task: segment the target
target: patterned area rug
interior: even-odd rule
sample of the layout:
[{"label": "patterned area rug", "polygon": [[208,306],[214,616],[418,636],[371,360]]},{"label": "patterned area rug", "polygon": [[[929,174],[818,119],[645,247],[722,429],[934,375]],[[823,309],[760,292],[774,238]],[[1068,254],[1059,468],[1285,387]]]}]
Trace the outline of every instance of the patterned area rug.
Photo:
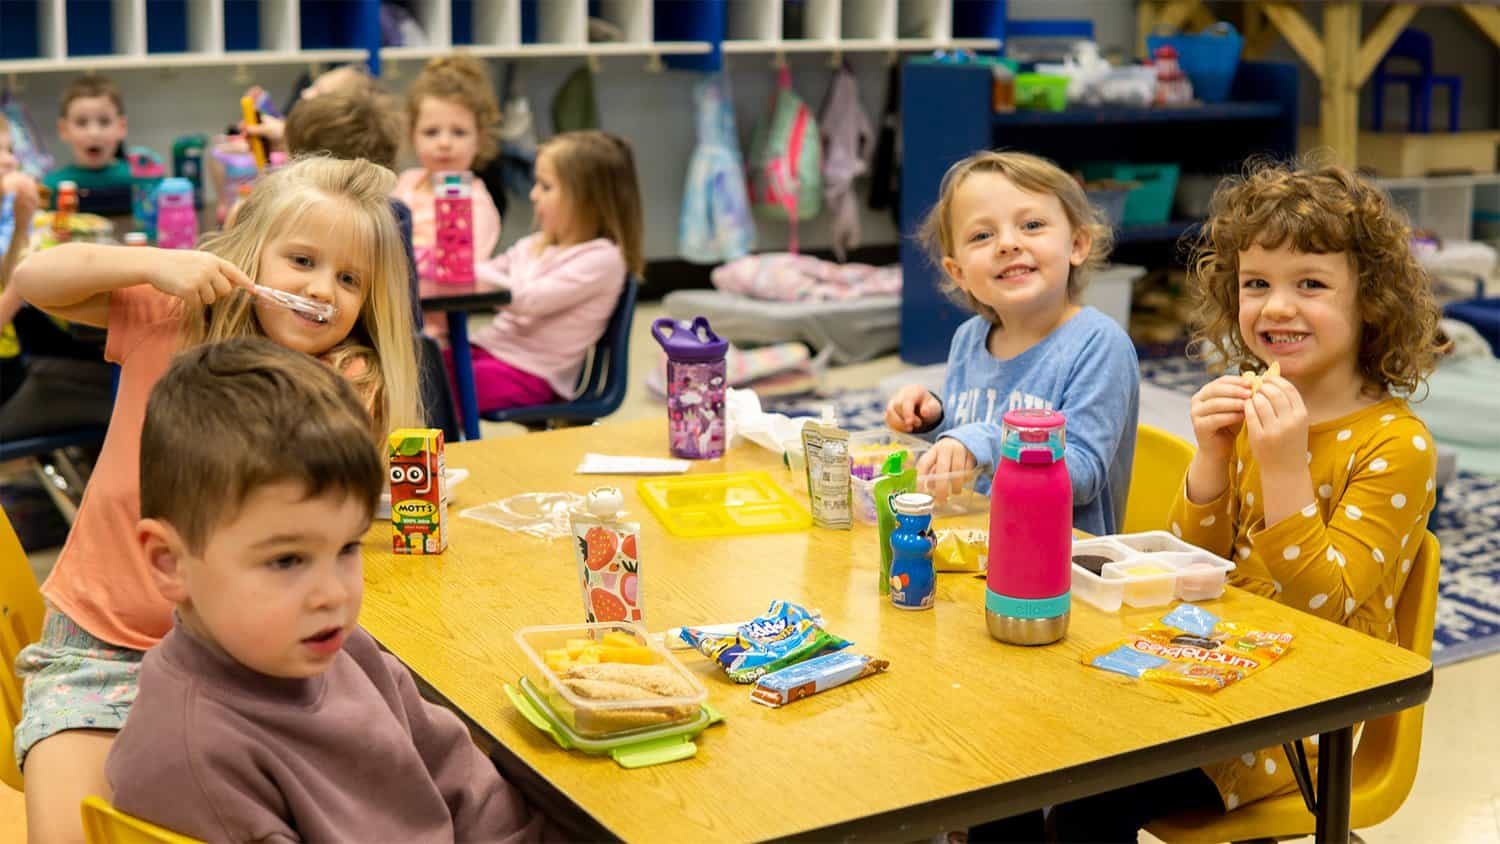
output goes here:
[{"label": "patterned area rug", "polygon": [[[1433,663],[1439,666],[1500,651],[1500,479],[1459,470],[1456,479],[1444,487],[1433,527],[1442,547],[1442,566],[1434,642]],[[842,425],[855,430],[883,426],[885,397],[876,390],[856,390],[821,398],[768,402],[766,408],[796,416],[818,416],[827,405],[834,408]],[[1158,386],[1192,394],[1210,379],[1201,366],[1181,356],[1142,360],[1142,378]]]}]

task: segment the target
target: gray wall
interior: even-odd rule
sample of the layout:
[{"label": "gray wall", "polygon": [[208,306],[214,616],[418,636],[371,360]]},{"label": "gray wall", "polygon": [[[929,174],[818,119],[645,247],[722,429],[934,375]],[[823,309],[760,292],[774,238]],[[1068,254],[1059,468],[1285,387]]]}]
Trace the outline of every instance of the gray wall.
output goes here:
[{"label": "gray wall", "polygon": [[[674,257],[684,169],[694,145],[691,88],[698,75],[686,72],[647,73],[642,58],[604,58],[595,85],[603,126],[629,139],[636,149],[646,215],[646,254],[652,258]],[[247,84],[231,67],[183,70],[137,70],[112,74],[123,89],[132,126],[131,140],[166,152],[176,136],[189,132],[219,130],[238,117],[237,97]],[[1462,127],[1468,130],[1500,126],[1500,65],[1495,48],[1460,15],[1445,8],[1424,9],[1411,24],[1433,34],[1438,44],[1437,71],[1464,76]],[[1011,18],[1086,17],[1094,19],[1096,36],[1107,52],[1129,55],[1135,32],[1133,3],[1126,0],[1011,0]],[[774,77],[769,56],[730,56],[727,63],[732,82],[742,143],[747,143],[755,121],[767,107]],[[519,61],[520,76],[544,138],[550,130],[549,104],[561,81],[582,62],[576,59]],[[24,75],[22,99],[45,128],[52,152],[60,152],[50,132],[66,74]],[[853,54],[849,57],[858,77],[866,110],[876,122],[886,93],[886,56]],[[820,103],[830,75],[825,55],[788,55],[797,90],[815,109]],[[888,213],[862,211],[863,240],[869,244],[895,243],[898,235]],[[284,97],[302,67],[247,68],[253,81]],[[513,198],[504,225],[502,244],[513,242],[530,228],[529,203]],[[1303,71],[1302,122],[1315,125],[1318,118],[1317,81]],[[787,244],[785,225],[760,221],[758,248],[777,249]],[[807,249],[828,245],[826,217],[804,224],[799,238]],[[390,85],[398,91],[411,81],[420,65],[403,61]],[[1394,96],[1388,110],[1393,119],[1404,120],[1404,105]],[[1272,59],[1296,60],[1284,43],[1275,49]],[[1364,93],[1363,115],[1368,122],[1370,91]],[[1365,13],[1367,27],[1378,17],[1372,8]],[[491,71],[499,78],[499,63]]]}]

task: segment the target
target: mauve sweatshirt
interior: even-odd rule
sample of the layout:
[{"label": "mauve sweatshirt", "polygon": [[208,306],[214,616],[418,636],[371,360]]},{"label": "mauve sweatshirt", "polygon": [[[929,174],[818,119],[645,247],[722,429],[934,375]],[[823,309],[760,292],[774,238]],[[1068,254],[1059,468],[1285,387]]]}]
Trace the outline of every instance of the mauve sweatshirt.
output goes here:
[{"label": "mauve sweatshirt", "polygon": [[206,841],[517,842],[557,837],[478,749],[455,714],[421,699],[406,668],[357,628],[327,672],[308,680],[286,680],[258,674],[198,640],[179,624],[143,659],[139,694],[109,754],[106,768],[117,809]]}]

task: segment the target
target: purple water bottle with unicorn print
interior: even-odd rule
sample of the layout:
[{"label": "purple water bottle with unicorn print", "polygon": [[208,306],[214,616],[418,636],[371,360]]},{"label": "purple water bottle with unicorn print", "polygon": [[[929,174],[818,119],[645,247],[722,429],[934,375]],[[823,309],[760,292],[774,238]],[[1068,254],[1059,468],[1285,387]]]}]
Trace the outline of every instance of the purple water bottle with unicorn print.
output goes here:
[{"label": "purple water bottle with unicorn print", "polygon": [[690,322],[661,318],[652,324],[652,334],[667,353],[667,397],[670,452],[674,457],[692,459],[713,459],[722,457],[725,445],[725,420],[726,356],[729,342],[713,333],[705,317],[699,316]]},{"label": "purple water bottle with unicorn print", "polygon": [[437,172],[431,181],[434,195],[434,239],[432,265],[433,279],[438,282],[456,284],[471,284],[475,281],[473,239],[472,172]]}]

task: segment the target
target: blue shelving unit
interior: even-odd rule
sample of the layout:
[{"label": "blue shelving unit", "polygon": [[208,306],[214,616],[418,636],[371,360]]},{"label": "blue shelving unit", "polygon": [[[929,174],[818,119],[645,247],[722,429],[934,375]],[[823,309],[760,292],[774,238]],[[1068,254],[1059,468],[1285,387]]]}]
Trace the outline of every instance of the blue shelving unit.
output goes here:
[{"label": "blue shelving unit", "polygon": [[[950,165],[979,149],[1000,148],[1033,151],[1070,169],[1090,160],[1143,161],[1176,160],[1186,172],[1234,173],[1253,154],[1290,157],[1296,150],[1297,78],[1294,64],[1242,62],[1230,101],[1199,108],[1162,109],[1074,108],[1059,112],[1023,112],[995,115],[991,110],[992,77],[987,67],[909,62],[902,70],[903,159],[900,215],[903,286],[901,356],[908,363],[929,364],[944,360],[953,332],[970,314],[949,302],[938,289],[939,273],[911,237],[936,200],[940,180]],[[1130,227],[1116,233],[1120,245],[1168,243],[1195,229],[1201,220],[1174,220],[1161,225]]]}]

